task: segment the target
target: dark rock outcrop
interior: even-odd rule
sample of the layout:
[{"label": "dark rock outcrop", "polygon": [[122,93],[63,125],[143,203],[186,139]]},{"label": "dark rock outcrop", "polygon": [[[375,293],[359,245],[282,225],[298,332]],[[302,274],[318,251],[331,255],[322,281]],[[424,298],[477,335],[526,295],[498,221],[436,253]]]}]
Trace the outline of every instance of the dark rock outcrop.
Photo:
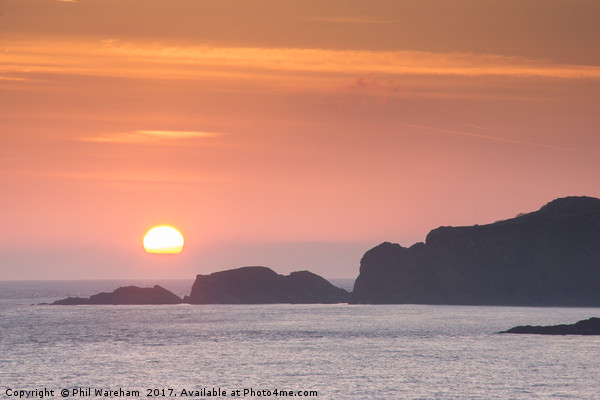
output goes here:
[{"label": "dark rock outcrop", "polygon": [[512,305],[549,306],[600,306],[600,199],[585,197],[567,197],[550,202],[538,211],[483,226],[459,227],[441,227],[429,232],[425,243],[418,243],[409,248],[390,243],[384,243],[366,252],[361,261],[360,274],[356,280],[350,303],[390,304],[410,303],[423,304]]},{"label": "dark rock outcrop", "polygon": [[565,324],[550,326],[518,326],[499,333],[528,334],[553,335],[600,335],[600,318],[593,317],[589,319],[580,321],[574,324],[566,325]]},{"label": "dark rock outcrop", "polygon": [[171,304],[178,304],[182,302],[181,298],[159,285],[149,288],[142,288],[134,286],[121,287],[110,293],[103,292],[98,294],[93,295],[89,298],[70,297],[62,300],[55,301],[52,305],[148,305]]},{"label": "dark rock outcrop", "polygon": [[184,301],[193,304],[249,304],[292,303],[303,304],[314,303],[334,303],[347,302],[349,297],[348,292],[333,285],[322,277],[307,271],[294,272],[286,276],[280,275],[268,268],[255,266],[216,272],[209,275],[197,275],[189,296],[184,297]]}]

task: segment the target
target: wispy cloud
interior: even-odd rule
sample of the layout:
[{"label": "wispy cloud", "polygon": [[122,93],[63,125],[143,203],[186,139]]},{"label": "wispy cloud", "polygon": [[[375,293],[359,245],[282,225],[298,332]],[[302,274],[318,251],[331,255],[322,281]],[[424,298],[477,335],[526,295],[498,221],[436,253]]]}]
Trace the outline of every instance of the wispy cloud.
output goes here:
[{"label": "wispy cloud", "polygon": [[414,124],[402,123],[401,125],[412,128],[430,131],[443,134],[452,135],[464,136],[500,142],[513,144],[530,146],[548,149],[594,155],[597,153],[595,153],[580,149],[552,145],[541,143],[525,141],[514,139],[481,134],[462,131]]},{"label": "wispy cloud", "polygon": [[473,124],[463,123],[463,125],[469,127],[469,128],[473,128],[479,130],[487,130],[487,128],[482,126]]},{"label": "wispy cloud", "polygon": [[145,60],[165,63],[172,62],[204,66],[239,68],[258,70],[271,70],[309,72],[322,72],[351,74],[364,73],[377,73],[397,75],[454,75],[475,76],[492,75],[503,76],[533,76],[559,78],[600,78],[600,67],[586,66],[561,65],[523,58],[483,54],[463,53],[437,53],[413,51],[347,51],[337,50],[281,48],[277,49],[263,48],[174,47],[142,48],[125,44],[113,43],[110,50],[125,55],[140,57]]},{"label": "wispy cloud", "polygon": [[212,132],[192,131],[153,130],[137,130],[137,131],[121,133],[115,133],[92,137],[88,137],[80,138],[81,141],[91,142],[112,143],[128,143],[149,144],[169,142],[185,139],[192,139],[213,138],[218,137],[223,135],[223,133]]},{"label": "wispy cloud", "polygon": [[284,48],[266,48],[195,46],[188,47],[156,45],[140,45],[112,40],[108,40],[98,43],[54,42],[42,43],[13,43],[4,45],[9,49],[1,73],[47,73],[129,77],[134,78],[190,79],[215,76],[238,77],[260,76],[266,79],[282,79],[272,73],[313,73],[352,76],[370,74],[392,75],[485,76],[534,77],[569,79],[600,79],[600,67],[594,66],[556,64],[546,61],[486,54],[462,53],[439,53],[412,51],[368,51]]},{"label": "wispy cloud", "polygon": [[[212,175],[195,173],[191,174],[180,171],[152,171],[148,172],[136,171],[93,171],[86,171],[77,172],[69,171],[29,171],[23,174],[27,176],[35,176],[47,179],[58,179],[70,181],[84,181],[91,184],[105,183],[112,184],[157,184],[166,185],[187,184],[210,183],[230,181],[232,178],[222,174],[218,174]],[[125,187],[131,188],[129,185]]]},{"label": "wispy cloud", "polygon": [[348,24],[372,24],[376,25],[385,24],[392,24],[396,22],[392,20],[384,20],[376,18],[360,17],[310,17],[306,20],[313,22],[333,23]]},{"label": "wispy cloud", "polygon": [[33,79],[18,77],[4,76],[0,76],[0,81],[4,81],[21,82],[30,82],[37,81],[39,80]]}]

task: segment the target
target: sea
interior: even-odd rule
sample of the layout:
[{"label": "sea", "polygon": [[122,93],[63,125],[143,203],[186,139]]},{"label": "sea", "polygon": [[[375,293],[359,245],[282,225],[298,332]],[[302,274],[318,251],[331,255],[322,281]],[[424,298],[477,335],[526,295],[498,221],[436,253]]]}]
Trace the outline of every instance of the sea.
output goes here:
[{"label": "sea", "polygon": [[189,294],[192,280],[161,281],[0,281],[0,398],[54,398],[99,399],[109,398],[212,399],[274,399],[287,398],[334,399],[600,399],[600,337],[497,334],[516,325],[545,325],[571,323],[594,316],[600,317],[600,308],[551,308],[417,305],[164,305],[154,306],[54,306],[41,304],[72,296],[86,296],[128,285],[149,286],[159,284],[179,295]]}]

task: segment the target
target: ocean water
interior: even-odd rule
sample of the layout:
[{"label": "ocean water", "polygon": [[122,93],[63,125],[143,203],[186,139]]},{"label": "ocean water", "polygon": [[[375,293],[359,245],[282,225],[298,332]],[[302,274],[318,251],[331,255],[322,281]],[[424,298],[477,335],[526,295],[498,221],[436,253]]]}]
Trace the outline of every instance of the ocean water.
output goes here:
[{"label": "ocean water", "polygon": [[68,398],[105,398],[120,394],[125,398],[184,398],[188,399],[267,398],[305,397],[321,399],[600,399],[600,337],[568,336],[500,335],[495,333],[516,325],[571,323],[600,314],[599,308],[541,308],[404,305],[246,305],[106,306],[52,306],[36,304],[75,295],[86,296],[128,284],[147,286],[158,283],[181,295],[189,293],[192,281],[145,282],[102,281],[58,282],[6,282],[0,282],[0,398],[18,398],[19,393],[38,398],[63,398],[60,390],[65,390]]}]

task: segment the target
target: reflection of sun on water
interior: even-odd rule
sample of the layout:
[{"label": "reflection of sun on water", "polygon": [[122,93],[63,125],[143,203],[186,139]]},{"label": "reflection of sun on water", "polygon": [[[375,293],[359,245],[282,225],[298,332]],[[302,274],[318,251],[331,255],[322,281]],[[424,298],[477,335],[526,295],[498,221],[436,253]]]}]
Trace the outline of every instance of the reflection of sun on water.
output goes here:
[{"label": "reflection of sun on water", "polygon": [[177,229],[169,226],[157,226],[148,231],[144,238],[143,243],[145,250],[149,253],[172,254],[177,254],[181,252],[184,244],[183,236],[181,234]]}]

